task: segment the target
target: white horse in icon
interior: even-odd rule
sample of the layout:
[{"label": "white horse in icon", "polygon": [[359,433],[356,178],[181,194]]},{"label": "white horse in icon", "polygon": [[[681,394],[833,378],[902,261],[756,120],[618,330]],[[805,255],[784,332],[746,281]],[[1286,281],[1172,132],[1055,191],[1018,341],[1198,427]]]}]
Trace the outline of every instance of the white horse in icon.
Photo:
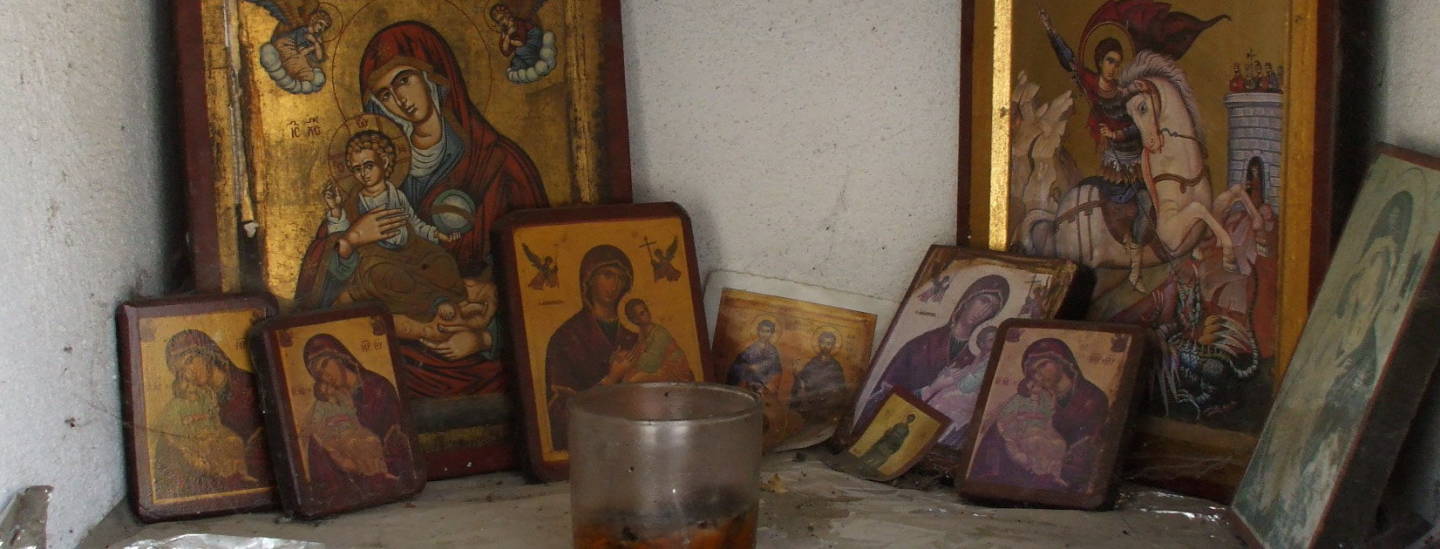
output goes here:
[{"label": "white horse in icon", "polygon": [[[1262,223],[1261,216],[1241,185],[1232,186],[1213,198],[1203,133],[1198,124],[1198,106],[1186,75],[1169,57],[1142,50],[1120,76],[1121,83],[1132,95],[1125,107],[1140,131],[1143,147],[1141,159],[1143,179],[1154,200],[1156,218],[1155,237],[1169,259],[1195,252],[1208,227],[1222,253],[1222,266],[1233,271],[1236,267],[1232,238],[1217,218],[1236,202],[1242,203],[1256,229]],[[1168,262],[1153,246],[1144,246],[1135,254],[1108,231],[1100,208],[1107,200],[1099,188],[1071,181],[1057,203],[1052,200],[1027,205],[1017,238],[1023,250],[1040,255],[1065,257],[1095,268],[1130,268],[1130,282],[1144,292],[1139,277],[1139,269]]]}]

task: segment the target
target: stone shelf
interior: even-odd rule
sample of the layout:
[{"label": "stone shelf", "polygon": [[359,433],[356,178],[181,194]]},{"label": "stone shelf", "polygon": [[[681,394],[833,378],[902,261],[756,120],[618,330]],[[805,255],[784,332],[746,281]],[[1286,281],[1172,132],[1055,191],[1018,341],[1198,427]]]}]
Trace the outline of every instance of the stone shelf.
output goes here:
[{"label": "stone shelf", "polygon": [[[985,507],[965,502],[947,488],[924,491],[899,489],[833,472],[811,454],[784,453],[767,458],[762,477],[767,487],[762,496],[758,546],[778,548],[921,547],[1241,547],[1222,517],[1223,508],[1210,502],[1126,485],[1116,510],[1100,512]],[[494,547],[561,548],[570,546],[568,483],[528,484],[519,473],[502,473],[430,483],[418,498],[316,522],[292,521],[272,512],[147,525],[138,524],[122,505],[92,531],[81,547],[122,547],[139,539],[159,540],[192,532],[314,541],[332,548],[367,547]]]}]

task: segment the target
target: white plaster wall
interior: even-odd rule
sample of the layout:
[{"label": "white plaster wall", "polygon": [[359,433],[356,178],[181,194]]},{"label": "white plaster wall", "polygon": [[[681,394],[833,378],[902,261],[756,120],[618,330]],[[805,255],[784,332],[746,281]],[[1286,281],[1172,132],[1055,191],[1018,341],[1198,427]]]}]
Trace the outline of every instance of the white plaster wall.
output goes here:
[{"label": "white plaster wall", "polygon": [[898,301],[930,243],[954,243],[957,186],[959,2],[927,0],[652,0],[624,2],[625,45],[636,201],[674,200],[686,206],[694,221],[701,270],[726,269],[797,281]]},{"label": "white plaster wall", "polygon": [[[1440,34],[1434,31],[1440,27],[1440,3],[1426,0],[1390,0],[1381,3],[1379,22],[1379,78],[1377,139],[1432,155],[1440,155],[1440,96],[1434,92],[1440,85],[1440,72],[1436,71],[1432,54],[1440,50]],[[1429,394],[1425,397],[1391,485],[1397,488],[1406,503],[1431,522],[1440,521],[1440,383],[1432,383]]]},{"label": "white plaster wall", "polygon": [[1383,2],[1379,19],[1380,74],[1378,103],[1380,119],[1377,139],[1440,156],[1440,96],[1434,92],[1440,84],[1440,73],[1435,70],[1433,53],[1440,49],[1440,33],[1435,32],[1440,22],[1440,3],[1420,0],[1390,0]]},{"label": "white plaster wall", "polygon": [[156,69],[168,50],[157,50],[158,17],[150,3],[131,0],[5,0],[0,7],[0,183],[0,290],[0,427],[0,506],[26,485],[55,485],[49,530],[53,547],[69,548],[120,499],[124,483],[112,314],[116,304],[133,290],[156,291],[161,275],[162,197],[168,184],[161,173],[160,97],[163,84]]}]

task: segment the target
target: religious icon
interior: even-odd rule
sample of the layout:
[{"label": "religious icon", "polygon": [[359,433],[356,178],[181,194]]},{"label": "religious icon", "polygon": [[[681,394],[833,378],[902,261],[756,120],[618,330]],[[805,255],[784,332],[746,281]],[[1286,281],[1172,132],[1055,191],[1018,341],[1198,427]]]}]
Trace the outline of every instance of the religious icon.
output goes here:
[{"label": "religious icon", "polygon": [[[566,478],[568,403],[576,393],[601,385],[655,381],[712,381],[705,326],[688,217],[677,204],[631,205],[520,211],[501,220],[500,254],[512,267],[502,273],[510,290],[507,295],[531,472],[546,481]],[[680,260],[671,279],[640,276],[638,269],[647,258],[647,235],[675,233],[674,255]],[[558,288],[542,288],[522,284],[521,264],[528,263],[527,250],[552,250]]]},{"label": "religious icon", "polygon": [[[1143,478],[1195,494],[1226,500],[1266,415],[1307,310],[1312,280],[1328,256],[1330,142],[1315,138],[1330,124],[1330,113],[1313,109],[1330,87],[1321,52],[1332,47],[1320,31],[1332,10],[1309,0],[1279,2],[1114,0],[1015,0],[978,2],[972,25],[985,31],[967,46],[975,61],[994,64],[974,82],[974,103],[964,109],[973,140],[962,151],[962,165],[977,183],[965,191],[975,244],[1033,256],[1068,258],[1095,272],[1088,320],[1146,325],[1161,332],[1161,366],[1151,370],[1145,414],[1148,425],[1134,454]],[[1281,66],[1307,67],[1284,83]],[[1000,46],[1010,54],[994,58],[978,54]]]},{"label": "religious icon", "polygon": [[287,513],[309,519],[394,501],[418,493],[426,481],[404,397],[398,389],[404,379],[396,367],[399,352],[389,317],[380,306],[370,306],[281,317],[261,325],[259,338],[268,356],[267,366],[261,369],[262,390],[268,391],[266,418],[273,446],[286,458],[275,469]]},{"label": "religious icon", "polygon": [[1001,325],[993,365],[985,378],[967,435],[971,439],[963,465],[957,469],[957,488],[969,497],[1090,509],[1100,508],[1109,503],[1116,476],[1119,452],[1125,440],[1145,344],[1144,332],[1136,326],[1107,324],[1014,319]]},{"label": "religious icon", "polygon": [[[1074,277],[1076,265],[1063,260],[1045,260],[955,247],[933,246],[925,258],[885,338],[879,346],[850,413],[849,425],[842,426],[842,432],[858,433],[859,419],[871,415],[892,388],[906,390],[951,419],[935,448],[932,463],[939,468],[953,465],[965,450],[965,434],[988,367],[998,325],[1009,318],[1051,318],[1059,311]],[[952,280],[939,300],[924,294],[937,280],[948,277]]]},{"label": "religious icon", "polygon": [[853,398],[868,365],[875,327],[875,315],[807,301],[727,288],[722,291],[715,328],[713,353],[716,364],[727,365],[727,382],[753,391],[760,395],[765,417],[765,448],[777,451],[804,447],[820,443],[832,435]]},{"label": "religious icon", "polygon": [[1416,411],[1440,353],[1431,332],[1439,308],[1433,298],[1440,289],[1434,250],[1440,245],[1440,161],[1386,145],[1373,165],[1356,201],[1283,385],[1232,504],[1233,522],[1253,547],[1307,547],[1356,546],[1367,543],[1383,485],[1372,480],[1389,478],[1407,428]]},{"label": "religious icon", "polygon": [[[517,463],[505,332],[494,276],[505,265],[492,248],[494,223],[508,211],[579,203],[624,202],[630,199],[622,70],[617,5],[566,0],[451,2],[408,0],[203,0],[178,6],[191,205],[197,287],[216,289],[261,288],[276,296],[284,311],[309,311],[363,302],[381,302],[389,309],[401,348],[402,390],[412,401],[420,449],[436,479],[516,467]],[[231,62],[230,51],[258,52]],[[564,58],[574,65],[552,71]]]},{"label": "religious icon", "polygon": [[554,257],[547,255],[542,258],[527,246],[522,246],[529,263],[538,271],[529,283],[529,288],[536,290],[559,287],[558,274],[559,270],[555,263]]},{"label": "religious icon", "polygon": [[145,521],[169,520],[265,508],[276,503],[274,485],[246,335],[253,324],[275,313],[274,300],[261,296],[204,296],[123,303],[117,314],[120,336],[126,447],[132,481],[130,501],[138,516]]},{"label": "religious icon", "polygon": [[906,391],[894,390],[887,395],[853,443],[837,459],[829,460],[832,467],[870,480],[887,481],[897,478],[919,463],[951,422],[946,415],[925,404]]},{"label": "religious icon", "polygon": [[622,377],[620,381],[634,383],[652,381],[696,381],[697,377],[689,366],[689,361],[685,352],[678,344],[674,337],[666,328],[655,321],[648,304],[641,298],[633,298],[626,301],[624,308],[626,318],[636,329],[637,340],[630,351],[633,369]]}]

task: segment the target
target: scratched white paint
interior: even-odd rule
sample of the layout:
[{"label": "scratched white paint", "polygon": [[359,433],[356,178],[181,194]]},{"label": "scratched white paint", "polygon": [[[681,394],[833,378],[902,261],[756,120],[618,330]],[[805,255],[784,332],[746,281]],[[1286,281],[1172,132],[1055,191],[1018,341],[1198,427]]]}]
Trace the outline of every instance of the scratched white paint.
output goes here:
[{"label": "scratched white paint", "polygon": [[[1433,155],[1440,155],[1440,99],[1434,91],[1440,86],[1440,73],[1435,72],[1434,61],[1425,59],[1430,52],[1440,51],[1440,34],[1434,31],[1440,24],[1440,2],[1390,0],[1381,4],[1378,56],[1380,60],[1378,104],[1380,116],[1377,139]],[[1440,383],[1432,383],[1410,432],[1410,437],[1390,484],[1411,508],[1431,522],[1440,521]],[[1434,327],[1421,327],[1422,332]]]},{"label": "scratched white paint", "polygon": [[674,200],[686,206],[693,218],[702,270],[726,269],[791,280],[898,301],[929,244],[955,241],[958,96],[959,2],[927,0],[652,0],[624,2],[625,42],[636,199],[640,201]]},{"label": "scratched white paint", "polygon": [[54,484],[49,530],[53,547],[69,548],[121,498],[123,480],[113,319],[114,306],[134,289],[156,292],[162,267],[162,199],[169,186],[160,169],[164,155],[172,154],[173,138],[161,133],[162,90],[171,80],[166,51],[159,50],[162,17],[150,3],[131,0],[5,0],[0,2],[0,139],[0,275],[0,421],[0,506],[21,488],[34,484]]}]

